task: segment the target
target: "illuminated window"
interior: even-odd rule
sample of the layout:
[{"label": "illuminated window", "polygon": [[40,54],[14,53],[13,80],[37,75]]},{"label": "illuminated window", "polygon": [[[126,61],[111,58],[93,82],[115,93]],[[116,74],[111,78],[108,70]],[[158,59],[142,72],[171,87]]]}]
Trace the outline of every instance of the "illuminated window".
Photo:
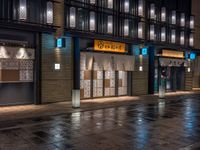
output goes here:
[{"label": "illuminated window", "polygon": [[95,12],[90,12],[90,31],[95,31],[95,25],[96,27],[95,23],[96,25],[95,20]]},{"label": "illuminated window", "polygon": [[189,46],[194,46],[194,37],[193,33],[191,33],[189,39]]},{"label": "illuminated window", "polygon": [[150,7],[150,19],[155,19],[156,18],[155,15],[155,4],[151,4]]},{"label": "illuminated window", "polygon": [[124,12],[128,13],[129,11],[129,9],[130,5],[129,0],[124,0]]},{"label": "illuminated window", "polygon": [[171,43],[175,43],[176,41],[176,31],[177,30],[173,29],[171,31]]},{"label": "illuminated window", "polygon": [[144,23],[140,22],[138,24],[138,38],[141,38],[142,40],[143,36],[143,24]]},{"label": "illuminated window", "polygon": [[139,16],[143,16],[144,15],[144,11],[143,6],[144,8],[144,4],[143,0],[138,0],[138,14]]},{"label": "illuminated window", "polygon": [[109,15],[111,16],[108,16],[107,25],[107,33],[112,34],[113,32],[113,16]]},{"label": "illuminated window", "polygon": [[49,24],[53,24],[53,3],[49,1],[48,3],[47,1],[47,23]]},{"label": "illuminated window", "polygon": [[150,25],[150,40],[155,40],[155,26],[154,25]]},{"label": "illuminated window", "polygon": [[112,9],[113,7],[113,0],[108,0],[108,5],[107,3],[108,8]]},{"label": "illuminated window", "polygon": [[194,16],[190,16],[190,29],[194,29]]},{"label": "illuminated window", "polygon": [[70,26],[71,28],[75,28],[76,26],[76,9],[73,7],[71,7],[70,10],[70,19],[69,17],[70,21]]},{"label": "illuminated window", "polygon": [[176,24],[176,11],[172,11],[171,18],[171,22],[172,24]]},{"label": "illuminated window", "polygon": [[166,41],[166,29],[167,28],[163,27],[161,29],[161,41],[164,42]]},{"label": "illuminated window", "polygon": [[183,13],[181,13],[180,24],[183,28],[185,25],[185,14]]},{"label": "illuminated window", "polygon": [[26,20],[27,18],[27,1],[25,0],[19,0],[19,19],[22,20]]},{"label": "illuminated window", "polygon": [[96,4],[96,0],[90,0],[90,4],[95,5]]},{"label": "illuminated window", "polygon": [[185,35],[184,31],[181,31],[180,36],[180,44],[183,45],[185,44]]},{"label": "illuminated window", "polygon": [[128,36],[129,34],[129,21],[130,20],[126,19],[124,21],[124,36]]},{"label": "illuminated window", "polygon": [[167,8],[163,7],[161,9],[161,21],[164,22],[166,21],[166,9]]}]

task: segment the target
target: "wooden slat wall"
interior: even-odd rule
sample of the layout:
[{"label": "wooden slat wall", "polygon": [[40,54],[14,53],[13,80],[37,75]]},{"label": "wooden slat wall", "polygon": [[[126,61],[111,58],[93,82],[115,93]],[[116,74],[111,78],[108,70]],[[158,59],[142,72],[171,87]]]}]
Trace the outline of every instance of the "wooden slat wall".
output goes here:
[{"label": "wooden slat wall", "polygon": [[193,88],[200,88],[200,57],[199,55],[195,61],[194,68],[193,85]]},{"label": "wooden slat wall", "polygon": [[[192,90],[193,86],[193,73],[192,69],[191,72],[188,72],[186,67],[185,76],[185,90],[189,90],[188,91]],[[192,64],[191,63],[191,65],[192,65]],[[191,66],[191,68],[192,68],[192,67]]]},{"label": "wooden slat wall", "polygon": [[143,70],[141,73],[139,70],[140,63],[139,62],[139,56],[136,56],[135,63],[135,70],[132,74],[132,93],[133,97],[135,95],[144,95],[148,94],[148,64],[149,66],[148,62],[148,58],[147,56],[143,57]]},{"label": "wooden slat wall", "polygon": [[[42,42],[43,40],[42,47],[42,64],[41,69],[42,75],[41,80],[42,93],[41,98],[43,103],[49,102],[70,101],[71,99],[72,83],[73,85],[72,78],[72,49],[72,38],[68,37],[67,39],[66,37],[66,46],[65,48],[57,49],[55,47],[55,42],[54,37],[53,35],[43,34],[42,37]],[[61,66],[61,70],[58,71],[54,70],[54,64],[59,62]]]}]

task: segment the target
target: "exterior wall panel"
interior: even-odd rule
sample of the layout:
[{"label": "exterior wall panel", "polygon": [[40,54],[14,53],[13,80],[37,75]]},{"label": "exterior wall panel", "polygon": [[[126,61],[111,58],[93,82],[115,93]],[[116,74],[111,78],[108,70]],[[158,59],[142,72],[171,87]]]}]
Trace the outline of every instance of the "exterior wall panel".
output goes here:
[{"label": "exterior wall panel", "polygon": [[141,62],[139,56],[136,56],[135,63],[135,70],[132,74],[132,93],[133,97],[135,95],[144,95],[148,94],[148,72],[149,60],[148,56],[143,57],[142,63],[143,69],[143,71],[139,71],[139,66],[140,68]]},{"label": "exterior wall panel", "polygon": [[[66,47],[61,49],[55,48],[55,44],[54,36],[52,35],[43,34],[42,37],[43,44],[42,45],[42,59],[41,70],[42,68],[41,89],[42,93],[41,98],[43,103],[50,102],[69,101],[71,100],[72,80],[72,58],[71,54],[72,50],[72,38],[66,38]],[[55,63],[59,63],[61,68],[60,70],[55,70],[54,67]]]}]

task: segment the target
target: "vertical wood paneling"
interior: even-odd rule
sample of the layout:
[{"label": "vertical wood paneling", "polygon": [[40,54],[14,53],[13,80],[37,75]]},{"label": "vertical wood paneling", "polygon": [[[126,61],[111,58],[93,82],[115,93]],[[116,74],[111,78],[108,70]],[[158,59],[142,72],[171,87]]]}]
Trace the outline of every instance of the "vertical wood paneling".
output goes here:
[{"label": "vertical wood paneling", "polygon": [[140,62],[139,60],[139,56],[136,56],[135,63],[135,70],[132,74],[132,95],[144,95],[148,94],[148,60],[149,60],[147,56],[143,58],[142,65],[143,63],[142,67],[143,65],[143,71],[139,71]]}]

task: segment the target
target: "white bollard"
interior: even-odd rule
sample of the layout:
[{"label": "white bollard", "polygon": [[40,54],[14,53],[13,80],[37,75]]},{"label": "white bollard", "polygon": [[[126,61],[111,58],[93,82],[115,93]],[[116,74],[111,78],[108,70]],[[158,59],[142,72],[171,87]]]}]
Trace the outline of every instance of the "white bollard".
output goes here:
[{"label": "white bollard", "polygon": [[75,108],[80,108],[80,90],[72,90],[72,107]]},{"label": "white bollard", "polygon": [[160,79],[163,81],[161,81],[161,85],[159,85],[159,98],[164,99],[165,97],[165,90],[164,79]]}]

